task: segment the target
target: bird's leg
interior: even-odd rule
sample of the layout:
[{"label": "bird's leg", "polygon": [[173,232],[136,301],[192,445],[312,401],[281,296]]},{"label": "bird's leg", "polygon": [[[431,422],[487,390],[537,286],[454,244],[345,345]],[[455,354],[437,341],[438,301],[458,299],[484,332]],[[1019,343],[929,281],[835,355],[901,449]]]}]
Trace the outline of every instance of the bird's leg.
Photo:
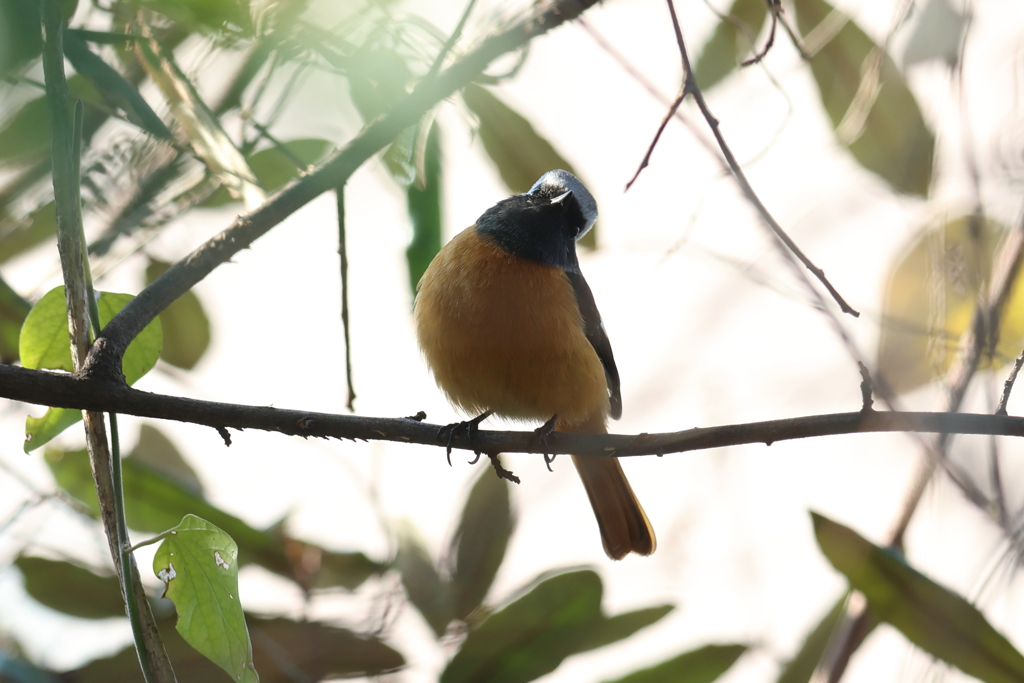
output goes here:
[{"label": "bird's leg", "polygon": [[[452,442],[456,434],[464,434],[471,439],[479,429],[479,424],[490,416],[494,412],[489,410],[470,420],[449,424],[440,428],[437,434],[439,438],[447,437],[446,442],[446,452],[449,466],[451,466],[450,456],[452,449]],[[476,452],[478,456],[480,452]]]},{"label": "bird's leg", "polygon": [[[534,436],[531,440],[531,445],[540,446],[546,445],[548,437],[554,432],[558,416],[556,414],[541,426],[534,431]],[[554,460],[555,456],[544,453],[544,457],[547,468],[551,471],[551,464]]]}]

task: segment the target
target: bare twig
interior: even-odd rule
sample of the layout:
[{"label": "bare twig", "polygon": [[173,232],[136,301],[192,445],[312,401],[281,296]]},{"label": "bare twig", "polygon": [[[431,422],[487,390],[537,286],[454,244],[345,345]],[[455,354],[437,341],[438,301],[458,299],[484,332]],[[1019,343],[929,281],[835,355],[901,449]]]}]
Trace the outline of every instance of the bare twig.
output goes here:
[{"label": "bare twig", "polygon": [[812,263],[782,228],[766,208],[751,186],[720,130],[718,121],[711,112],[694,78],[690,62],[674,5],[673,0],[667,1],[683,66],[685,82],[684,93],[692,94],[697,105],[708,124],[726,160],[744,195],[755,207],[762,218],[775,235],[798,260],[819,280],[839,306],[843,312],[858,317],[859,313],[849,305],[827,279],[823,271]]},{"label": "bare twig", "polygon": [[[297,436],[395,442],[445,447],[450,441],[441,426],[403,418],[374,418],[212,402],[150,393],[105,381],[0,364],[0,397],[42,405],[117,413],[203,425],[213,428],[255,429]],[[783,440],[869,432],[893,432],[1024,435],[1024,417],[981,414],[859,411],[690,430],[659,434],[619,435],[552,433],[543,444],[537,442],[535,431],[478,431],[473,434],[455,434],[450,440],[451,447],[470,451],[566,454],[620,457],[663,454],[753,443],[771,444]]]},{"label": "bare twig", "polygon": [[346,382],[347,387],[346,406],[350,412],[354,410],[355,393],[352,372],[350,323],[349,316],[349,291],[345,204],[344,196],[345,186],[342,185],[335,189],[337,212],[340,265],[341,300],[341,317],[344,338]]},{"label": "bare twig", "polygon": [[768,37],[762,50],[755,54],[755,56],[741,62],[740,67],[746,67],[760,63],[768,53],[773,45],[775,37],[779,16],[782,10],[781,4],[780,0],[766,0],[771,18],[771,24]]},{"label": "bare twig", "polygon": [[1024,349],[1015,360],[1012,370],[1005,381],[1001,397],[995,413],[998,415],[1007,415],[1007,404],[1014,384],[1024,362]]},{"label": "bare twig", "polygon": [[669,110],[663,118],[658,128],[654,137],[647,150],[641,163],[633,176],[627,183],[625,187],[626,191],[628,191],[639,175],[649,164],[650,158],[665,128],[674,115],[687,94],[685,85],[670,106]]}]

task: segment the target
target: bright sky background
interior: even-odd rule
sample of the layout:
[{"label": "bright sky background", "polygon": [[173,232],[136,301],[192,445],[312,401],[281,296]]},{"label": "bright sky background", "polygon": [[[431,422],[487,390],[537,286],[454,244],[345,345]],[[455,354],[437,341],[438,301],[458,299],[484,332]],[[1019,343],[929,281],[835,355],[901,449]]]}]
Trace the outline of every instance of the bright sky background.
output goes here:
[{"label": "bright sky background", "polygon": [[[674,121],[633,189],[623,192],[665,111],[578,26],[567,25],[534,42],[521,74],[496,93],[523,113],[580,170],[599,204],[601,250],[580,258],[611,338],[622,379],[623,419],[610,428],[619,433],[655,432],[859,409],[858,371],[823,315],[813,309],[756,216],[691,132]],[[769,681],[846,585],[816,548],[807,510],[816,510],[881,543],[896,517],[920,457],[911,438],[867,434],[636,459],[623,464],[659,535],[656,555],[613,563],[604,556],[589,506],[568,458],[558,458],[550,475],[539,457],[506,455],[504,463],[523,479],[512,495],[519,524],[489,599],[497,603],[546,570],[588,564],[605,579],[605,609],[609,614],[670,601],[679,606],[672,615],[627,642],[568,660],[544,681],[605,681],[709,642],[747,642],[757,646],[722,681]],[[934,62],[912,68],[909,79],[940,142],[931,200],[899,198],[836,143],[808,69],[782,34],[761,68],[750,68],[709,94],[709,103],[754,187],[785,229],[863,316],[840,320],[865,356],[873,359],[886,272],[909,238],[936,216],[957,215],[970,201],[960,139],[960,109],[946,69]],[[391,444],[309,441],[252,431],[234,434],[230,449],[207,427],[160,424],[200,473],[214,502],[259,527],[289,515],[291,533],[338,550],[360,550],[383,560],[393,551],[380,525],[411,520],[435,553],[445,546],[471,481],[487,464],[470,467],[458,452],[450,469],[439,449]],[[139,388],[212,400],[344,413],[344,373],[333,196],[322,196],[196,287],[214,322],[214,345],[195,374],[152,372]],[[404,255],[410,232],[402,194],[377,160],[360,169],[347,188],[353,344],[358,414],[398,417],[424,410],[435,424],[459,420],[432,381],[414,341]],[[989,213],[1011,225],[1020,216],[1024,4],[1016,0],[977,1],[965,62],[968,109]],[[926,573],[978,601],[992,622],[1024,650],[1024,597],[1019,580],[1002,577],[978,592],[1002,546],[999,533],[945,481],[928,492],[908,535],[908,559]],[[66,619],[30,603],[12,569],[0,575],[0,625],[22,634],[31,654],[56,667],[77,665],[88,647],[119,648],[128,638],[127,626]],[[666,6],[658,0],[620,0],[595,7],[585,18],[669,96],[676,94],[681,70]],[[449,237],[509,193],[471,135],[465,112],[450,102],[439,109],[445,144],[445,212]],[[309,79],[277,136],[346,139],[359,129],[342,79]],[[892,629],[881,626],[852,661],[847,682],[923,680],[929,661]],[[31,512],[0,540],[4,559],[26,537],[56,548],[73,537],[82,556],[98,561],[107,553],[102,538],[56,507]],[[411,665],[395,681],[433,681],[446,660],[417,612],[405,610],[391,639]],[[235,209],[191,213],[148,247],[151,254],[174,261],[229,224]],[[314,600],[312,614],[360,629],[372,626],[387,582],[370,582],[355,595]],[[242,572],[241,595],[250,609],[299,614],[299,595],[289,584],[256,568]],[[45,489],[52,485],[40,455],[22,456],[17,418],[0,421],[1,458]],[[37,252],[5,269],[5,277],[22,292],[51,287],[55,254]],[[892,2],[870,0],[841,4],[877,40],[884,40],[893,16]],[[684,33],[694,58],[716,20],[704,2],[678,2]],[[448,32],[459,18],[456,3],[406,3]],[[138,258],[100,284],[105,290],[138,291],[143,260]],[[1020,481],[1024,448],[1005,442],[1006,482]],[[908,407],[938,408],[937,394],[927,388],[906,398]],[[477,38],[496,3],[483,2],[466,34]],[[960,455],[982,454],[983,441],[957,440]],[[25,492],[0,475],[0,501]],[[122,433],[134,441],[139,421],[124,417]],[[1024,413],[1024,390],[1017,389],[1009,413]],[[692,102],[681,109],[708,136]],[[910,30],[895,35],[892,52],[899,57]],[[988,392],[1000,388],[1002,376],[978,384]],[[977,385],[970,405],[984,409]],[[139,551],[144,572],[152,555]],[[16,504],[1,504],[1,520]]]}]

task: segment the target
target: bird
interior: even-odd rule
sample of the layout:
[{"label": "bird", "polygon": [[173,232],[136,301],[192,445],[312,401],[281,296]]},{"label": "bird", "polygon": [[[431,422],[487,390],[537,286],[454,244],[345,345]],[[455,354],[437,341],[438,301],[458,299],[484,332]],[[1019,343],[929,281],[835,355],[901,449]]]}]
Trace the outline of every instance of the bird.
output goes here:
[{"label": "bird", "polygon": [[[567,432],[606,433],[607,417],[619,419],[622,410],[620,380],[611,345],[591,290],[580,269],[574,244],[593,227],[598,211],[593,196],[576,176],[561,169],[544,173],[528,192],[501,200],[478,218],[475,224],[456,235],[435,256],[419,282],[413,313],[418,343],[440,389],[454,406],[477,417],[459,425],[474,428],[491,414],[517,421],[544,421],[537,433],[543,438],[553,430]],[[655,532],[615,456],[573,456],[573,461],[594,512],[606,554],[616,561],[631,553],[650,555],[656,548]]]}]

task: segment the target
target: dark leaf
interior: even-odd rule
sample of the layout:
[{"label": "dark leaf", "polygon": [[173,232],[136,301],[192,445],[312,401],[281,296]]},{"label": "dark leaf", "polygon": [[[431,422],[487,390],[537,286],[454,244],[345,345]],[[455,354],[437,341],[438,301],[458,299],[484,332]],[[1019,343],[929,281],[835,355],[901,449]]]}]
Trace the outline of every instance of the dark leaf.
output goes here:
[{"label": "dark leaf", "polygon": [[967,674],[991,683],[1009,683],[1024,680],[1024,658],[1005,637],[994,629],[980,611],[962,597],[929,579],[906,563],[903,557],[871,543],[852,530],[813,512],[812,519],[818,543],[828,560],[847,577],[852,587],[865,595],[874,614],[900,631],[909,640],[933,656],[957,667]]},{"label": "dark leaf", "polygon": [[836,10],[824,0],[794,0],[798,28],[806,36],[807,49],[812,52],[810,66],[822,100],[840,142],[846,146],[863,167],[877,174],[899,192],[926,197],[931,180],[934,136],[925,123],[917,101],[890,56],[880,49],[852,20],[848,20],[824,45],[817,45],[812,32]]},{"label": "dark leaf", "polygon": [[4,227],[0,234],[0,264],[56,236],[56,213],[55,202],[51,200],[21,220],[16,220],[0,214],[0,226]]},{"label": "dark leaf", "polygon": [[440,576],[429,555],[417,537],[413,528],[409,526],[401,529],[398,535],[398,548],[395,563],[410,601],[421,614],[437,636],[443,635],[453,616],[453,610],[451,602],[451,588],[448,582]]},{"label": "dark leaf", "polygon": [[640,630],[660,620],[674,609],[674,605],[667,604],[659,606],[641,609],[605,618],[599,621],[589,637],[581,647],[580,651],[595,649],[625,639]]},{"label": "dark leaf", "polygon": [[175,483],[187,492],[200,497],[203,495],[203,487],[195,471],[185,460],[173,443],[158,429],[148,424],[141,424],[138,443],[128,456],[138,467],[147,469],[169,481]]},{"label": "dark leaf", "polygon": [[85,41],[73,31],[64,34],[64,53],[78,73],[87,78],[100,92],[109,105],[125,112],[128,119],[157,138],[165,140],[173,140],[172,133],[141,95],[136,87],[89,49]]},{"label": "dark leaf", "polygon": [[555,670],[565,658],[583,649],[594,628],[602,619],[601,608],[602,584],[597,574],[588,569],[556,575],[540,581],[527,593],[488,618],[475,630],[470,633],[441,676],[441,683],[487,682],[492,683],[525,683]]},{"label": "dark leaf", "polygon": [[[776,683],[808,683],[822,657],[837,626],[845,615],[849,592],[846,592],[807,636],[801,648],[786,665],[779,674]],[[848,647],[850,652],[854,652],[879,623],[869,611],[869,621],[856,642],[851,642]]]},{"label": "dark leaf", "polygon": [[[326,678],[372,676],[401,668],[406,664],[401,654],[374,637],[358,635],[348,630],[314,622],[297,622],[286,619],[263,619],[247,616],[247,625],[252,640],[254,661],[262,683],[294,683],[298,681],[318,681]],[[160,633],[172,662],[178,680],[193,683],[223,683],[228,680],[223,671],[184,642],[170,622],[161,622]],[[141,683],[142,678],[134,648],[128,647],[112,657],[96,660],[80,669],[64,674],[65,683]]]},{"label": "dark leaf", "polygon": [[441,247],[442,219],[441,199],[442,195],[442,170],[440,131],[438,124],[433,123],[426,139],[422,183],[410,183],[407,187],[407,205],[413,228],[413,237],[406,251],[410,285],[414,295],[421,278],[427,267]]},{"label": "dark leaf", "polygon": [[38,557],[20,556],[13,562],[21,571],[24,577],[26,591],[37,601],[55,610],[80,618],[95,619],[126,616],[125,605],[122,599],[119,581],[112,575],[102,576],[82,567],[67,562],[50,560]]},{"label": "dark leaf", "polygon": [[649,668],[638,671],[616,680],[614,683],[662,683],[670,681],[674,683],[710,683],[726,672],[747,649],[746,645],[733,644],[729,645],[707,645],[701,648],[686,652],[674,658]]},{"label": "dark leaf", "polygon": [[471,490],[464,507],[459,525],[452,542],[452,554],[454,558],[452,577],[453,606],[457,618],[464,619],[480,606],[488,591],[504,558],[505,553],[514,525],[510,504],[508,485],[505,480],[495,476],[489,468],[484,468]]},{"label": "dark leaf", "polygon": [[31,308],[31,304],[14,291],[2,277],[0,277],[0,363],[11,364],[19,359],[19,340],[22,324]]},{"label": "dark leaf", "polygon": [[694,76],[698,85],[702,90],[707,91],[733,72],[740,63],[758,51],[756,40],[762,31],[768,14],[765,0],[735,0],[726,15],[716,26],[709,40],[705,43],[699,56],[694,64]]},{"label": "dark leaf", "polygon": [[0,3],[0,80],[40,55],[42,48],[39,8],[37,2],[17,2],[5,1]]},{"label": "dark leaf", "polygon": [[[210,321],[198,297],[193,290],[189,290],[163,310],[159,315],[164,335],[164,344],[159,357],[173,366],[184,369],[193,369],[209,347],[211,336]],[[161,275],[170,267],[169,263],[152,259],[146,269],[146,281],[147,285]]]},{"label": "dark leaf", "polygon": [[[461,91],[467,107],[479,118],[479,136],[486,152],[497,168],[502,179],[509,189],[516,193],[525,193],[548,170],[563,169],[583,179],[567,160],[544,138],[537,132],[531,123],[488,90],[476,84],[469,84]],[[583,246],[593,248],[596,244],[596,226],[578,242]]]}]

